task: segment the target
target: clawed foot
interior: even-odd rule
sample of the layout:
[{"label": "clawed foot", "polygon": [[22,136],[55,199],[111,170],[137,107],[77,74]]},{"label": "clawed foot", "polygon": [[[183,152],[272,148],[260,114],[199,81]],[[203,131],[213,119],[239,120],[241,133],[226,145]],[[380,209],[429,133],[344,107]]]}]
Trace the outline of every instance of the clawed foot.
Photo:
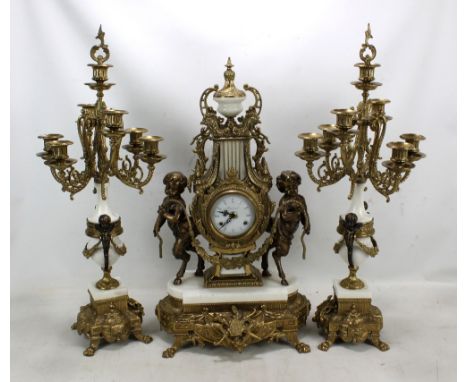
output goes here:
[{"label": "clawed foot", "polygon": [[90,346],[83,351],[83,355],[89,357],[94,355],[97,349],[91,346]]},{"label": "clawed foot", "polygon": [[378,341],[380,342],[375,346],[381,351],[386,351],[390,349],[389,345],[386,343],[382,341]]},{"label": "clawed foot", "polygon": [[165,358],[173,358],[176,352],[177,352],[177,348],[173,347],[171,347],[162,352],[162,357]]},{"label": "clawed foot", "polygon": [[144,342],[142,343],[148,344],[152,342],[153,340],[153,338],[152,337],[148,335],[144,335],[140,334],[141,335],[135,335],[135,338],[139,341]]},{"label": "clawed foot", "polygon": [[290,285],[289,284],[285,278],[284,277],[281,281],[281,285],[286,286]]},{"label": "clawed foot", "polygon": [[295,346],[296,350],[300,353],[309,353],[311,350],[309,345],[301,342]]},{"label": "clawed foot", "polygon": [[182,279],[178,277],[176,277],[173,282],[174,285],[180,285],[182,283]]},{"label": "clawed foot", "polygon": [[325,352],[329,350],[329,349],[332,344],[330,341],[326,341],[322,342],[322,343],[318,345],[318,349],[322,351],[326,351]]},{"label": "clawed foot", "polygon": [[266,269],[262,271],[262,276],[265,277],[270,277],[271,275],[271,273]]}]

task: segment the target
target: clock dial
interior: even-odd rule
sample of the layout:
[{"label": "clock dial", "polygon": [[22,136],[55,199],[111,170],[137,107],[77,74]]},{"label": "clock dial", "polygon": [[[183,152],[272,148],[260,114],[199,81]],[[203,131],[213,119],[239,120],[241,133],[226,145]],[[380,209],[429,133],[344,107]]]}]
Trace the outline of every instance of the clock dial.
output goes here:
[{"label": "clock dial", "polygon": [[251,228],[255,221],[255,210],[250,200],[242,194],[234,193],[231,193],[220,196],[213,204],[210,214],[212,223],[216,230],[222,234],[229,237],[235,237],[240,236],[245,233]]}]

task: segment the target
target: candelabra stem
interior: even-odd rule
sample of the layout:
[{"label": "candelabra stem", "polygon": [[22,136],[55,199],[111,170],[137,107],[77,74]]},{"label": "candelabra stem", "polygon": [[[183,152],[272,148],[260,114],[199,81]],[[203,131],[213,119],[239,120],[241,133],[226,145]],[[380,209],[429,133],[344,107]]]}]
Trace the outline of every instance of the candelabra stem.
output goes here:
[{"label": "candelabra stem", "polygon": [[91,216],[88,217],[88,221],[94,223],[98,223],[99,216],[106,215],[110,216],[112,222],[117,221],[120,217],[118,214],[112,211],[109,205],[108,196],[109,182],[102,183],[95,182],[94,185],[95,192],[97,196],[97,200],[94,211]]},{"label": "candelabra stem", "polygon": [[349,210],[346,212],[356,214],[358,218],[358,222],[362,223],[366,223],[372,220],[372,217],[366,208],[364,197],[364,193],[366,188],[366,182],[361,183],[357,183],[354,185]]},{"label": "candelabra stem", "polygon": [[364,288],[365,285],[363,281],[358,278],[356,274],[359,268],[349,265],[348,267],[349,271],[349,275],[345,279],[341,280],[340,284],[343,288],[355,290]]},{"label": "candelabra stem", "polygon": [[111,271],[112,267],[110,267],[106,270],[107,269],[103,268],[103,274],[102,278],[98,281],[96,283],[96,288],[100,289],[101,290],[108,290],[117,288],[120,285],[118,280],[114,279],[111,275]]}]

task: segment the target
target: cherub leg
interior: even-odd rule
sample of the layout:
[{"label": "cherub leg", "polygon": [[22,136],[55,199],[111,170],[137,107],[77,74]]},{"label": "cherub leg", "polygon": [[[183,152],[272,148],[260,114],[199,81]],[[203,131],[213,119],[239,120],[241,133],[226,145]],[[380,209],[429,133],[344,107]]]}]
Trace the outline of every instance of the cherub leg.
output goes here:
[{"label": "cherub leg", "polygon": [[190,259],[190,254],[185,251],[185,246],[183,241],[181,240],[177,240],[174,246],[173,252],[175,258],[182,260],[182,263],[176,275],[176,277],[173,282],[174,285],[180,285],[182,282],[182,277],[183,277],[185,273],[186,267]]},{"label": "cherub leg", "polygon": [[197,264],[197,268],[195,274],[195,276],[202,277],[204,274],[205,264],[204,260],[201,256],[197,255],[198,260]]},{"label": "cherub leg", "polygon": [[287,241],[283,240],[281,241],[280,241],[272,255],[278,269],[278,272],[281,279],[281,284],[285,286],[289,285],[286,279],[286,277],[282,267],[281,258],[282,257],[286,256],[289,252],[290,245]]},{"label": "cherub leg", "polygon": [[289,285],[286,279],[286,277],[282,267],[281,258],[281,254],[277,253],[280,251],[276,250],[275,250],[272,255],[275,262],[278,270],[279,276],[281,279],[281,284],[285,286]]},{"label": "cherub leg", "polygon": [[269,265],[268,262],[268,255],[269,253],[267,252],[262,256],[261,265],[263,271],[262,272],[262,276],[265,277],[270,277],[271,275],[271,274],[268,270]]}]

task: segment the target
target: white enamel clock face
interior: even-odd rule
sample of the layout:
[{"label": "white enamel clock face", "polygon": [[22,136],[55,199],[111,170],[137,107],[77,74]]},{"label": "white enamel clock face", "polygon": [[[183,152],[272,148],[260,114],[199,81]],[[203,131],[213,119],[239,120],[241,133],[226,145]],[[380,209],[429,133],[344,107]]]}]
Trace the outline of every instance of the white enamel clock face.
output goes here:
[{"label": "white enamel clock face", "polygon": [[228,237],[235,237],[240,236],[245,233],[251,228],[255,221],[255,210],[250,200],[243,195],[236,193],[231,193],[220,196],[214,203],[210,212],[210,215],[213,226],[222,234]]}]

